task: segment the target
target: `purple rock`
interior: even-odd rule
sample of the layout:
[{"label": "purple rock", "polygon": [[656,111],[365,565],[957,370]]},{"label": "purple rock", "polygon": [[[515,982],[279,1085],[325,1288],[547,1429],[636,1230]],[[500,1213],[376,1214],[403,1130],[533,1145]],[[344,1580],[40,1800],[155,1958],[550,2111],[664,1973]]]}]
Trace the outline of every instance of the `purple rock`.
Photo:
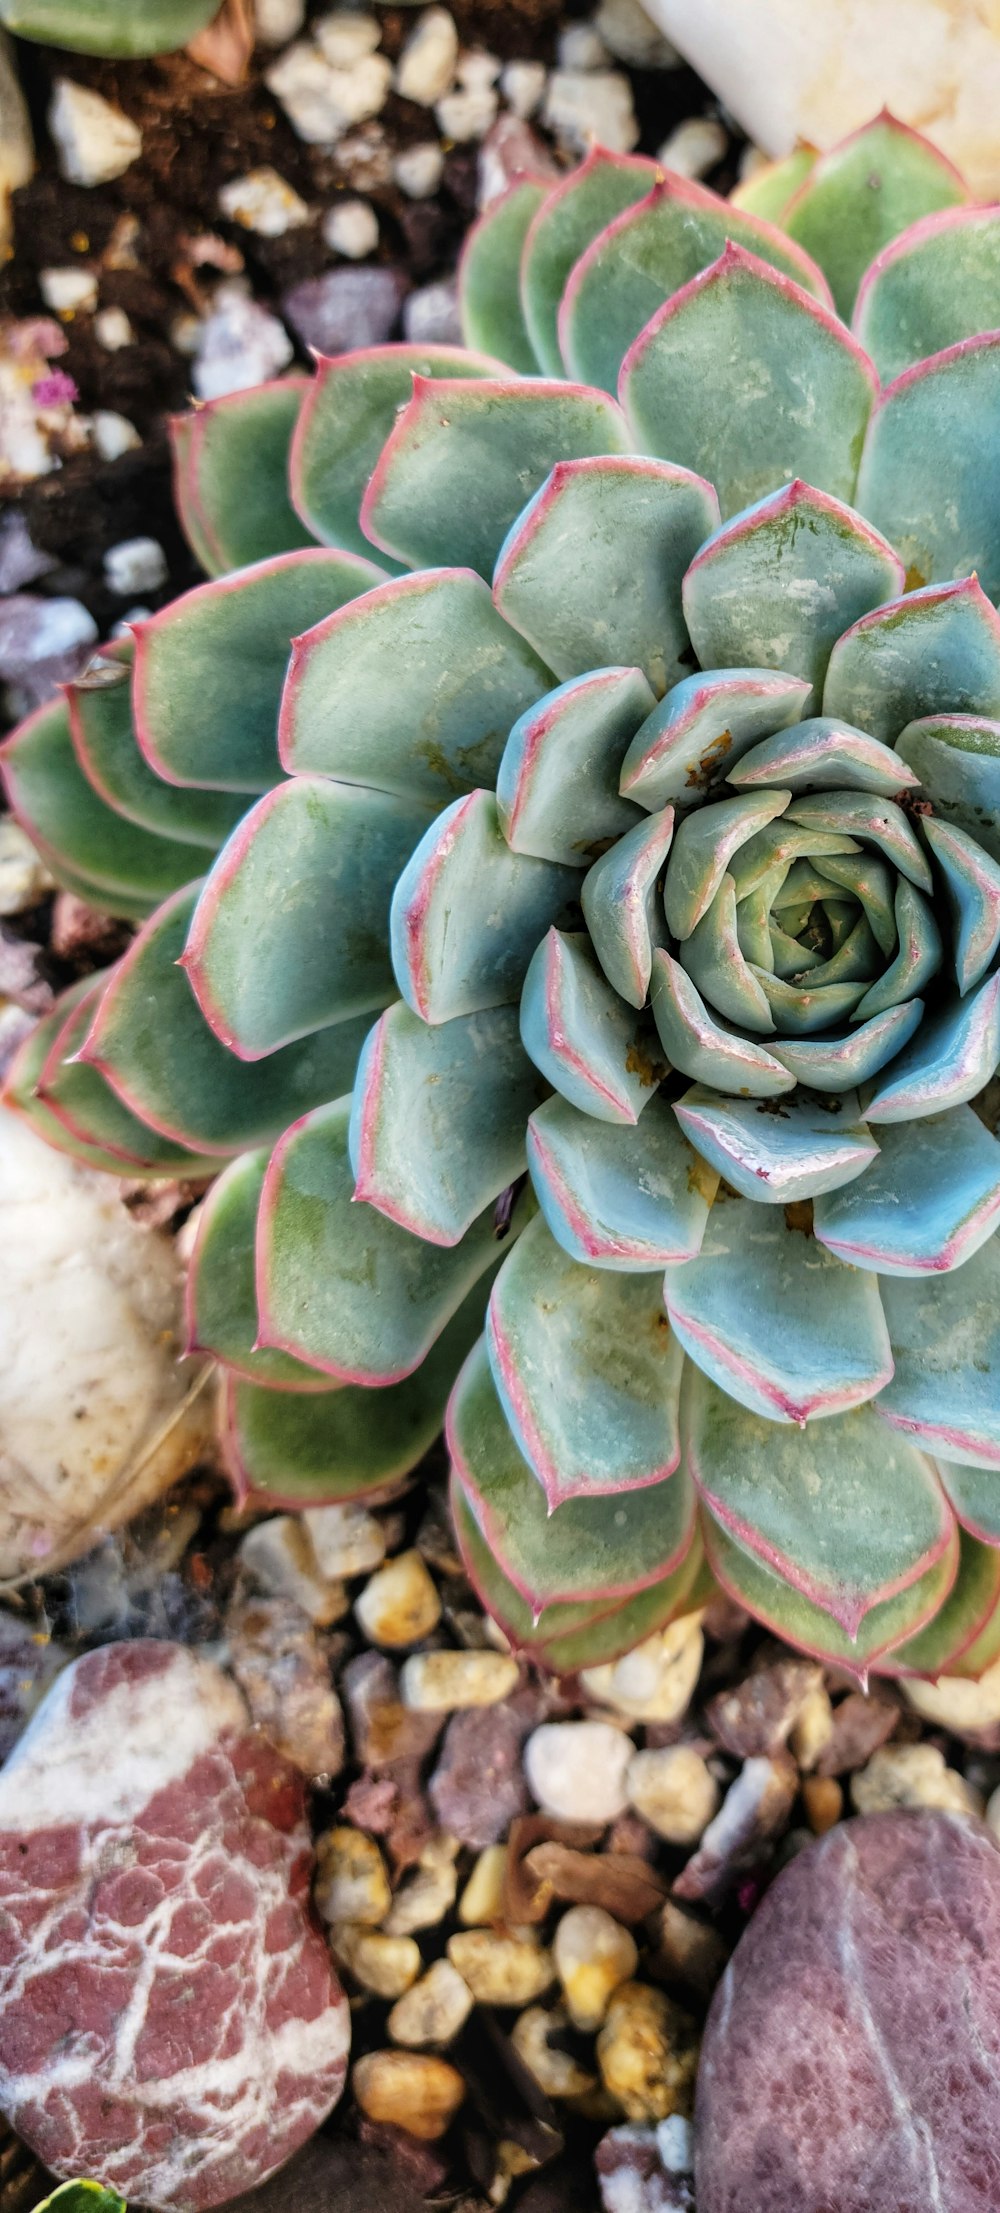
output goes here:
[{"label": "purple rock", "polygon": [[479,1850],[505,1837],[511,1821],[527,1810],[529,1801],[520,1758],[525,1727],[505,1705],[456,1713],[449,1722],[439,1762],[429,1783],[429,1794],[441,1826],[466,1845]]},{"label": "purple rock", "polygon": [[23,591],[11,595],[0,603],[0,679],[12,686],[15,713],[27,712],[50,697],[60,685],[78,674],[99,636],[93,618],[78,600],[62,597],[47,598]]},{"label": "purple rock", "polygon": [[905,1810],[840,1824],[797,1856],[772,1885],[742,1938],[713,2001],[703,2045],[696,2108],[696,2194],[699,2213],[931,2213],[995,2213],[1000,2201],[1000,1850],[985,1826],[944,1812]]},{"label": "purple rock", "polygon": [[393,334],[408,286],[402,271],[379,265],[361,267],[338,267],[297,285],[284,297],[283,310],[303,345],[327,357],[383,343]]}]

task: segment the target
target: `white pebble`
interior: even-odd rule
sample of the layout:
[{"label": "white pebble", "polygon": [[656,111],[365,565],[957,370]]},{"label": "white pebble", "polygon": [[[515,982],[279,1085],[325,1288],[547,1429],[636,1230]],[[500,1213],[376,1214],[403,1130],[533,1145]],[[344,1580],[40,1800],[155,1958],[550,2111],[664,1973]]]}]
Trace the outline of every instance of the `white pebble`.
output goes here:
[{"label": "white pebble", "polygon": [[524,1765],[529,1786],[540,1807],[560,1819],[609,1823],[617,1817],[627,1804],[625,1781],[627,1768],[634,1749],[630,1737],[610,1724],[599,1720],[543,1724],[532,1733],[525,1746]]},{"label": "white pebble", "polygon": [[513,60],[504,67],[500,81],[502,95],[511,111],[522,120],[527,120],[536,112],[545,91],[547,72],[543,63],[525,60]]},{"label": "white pebble", "polygon": [[492,86],[478,90],[462,90],[447,94],[436,103],[435,114],[439,125],[446,138],[455,143],[466,143],[483,138],[495,119],[498,108],[498,95]]},{"label": "white pebble", "polygon": [[659,148],[657,159],[666,167],[686,178],[696,180],[702,178],[724,158],[728,150],[728,135],[722,123],[715,118],[692,116],[678,125]]},{"label": "white pebble", "polygon": [[582,1671],[581,1680],[589,1697],[636,1721],[676,1721],[686,1712],[700,1672],[704,1646],[700,1611],[679,1618],[632,1649],[617,1661]]},{"label": "white pebble", "polygon": [[385,1920],[392,1902],[392,1893],[386,1868],[377,1842],[365,1833],[344,1823],[324,1833],[316,1841],[316,1872],[314,1895],[316,1910],[326,1923],[348,1922],[369,1927],[379,1926]]},{"label": "white pebble", "polygon": [[393,175],[401,190],[410,198],[419,199],[429,197],[437,190],[444,172],[445,157],[443,148],[438,141],[421,141],[398,153],[393,162]]},{"label": "white pebble", "polygon": [[500,75],[502,65],[499,58],[485,49],[465,49],[460,53],[456,70],[457,81],[463,89],[472,91],[486,89],[495,84]]},{"label": "white pebble", "polygon": [[587,71],[555,70],[548,80],[542,120],[567,150],[584,155],[595,142],[614,152],[631,152],[640,137],[629,79],[620,72],[603,70]]},{"label": "white pebble", "polygon": [[[137,448],[141,443],[140,435],[134,424],[122,415],[111,410],[97,410],[91,418],[94,447],[101,459],[111,462],[117,459],[127,451]],[[155,590],[159,586],[146,583],[139,588]],[[153,544],[155,541],[132,541],[132,545],[139,543]],[[158,578],[158,583],[165,581],[165,563],[164,575]]]},{"label": "white pebble", "polygon": [[591,1905],[577,1905],[563,1915],[554,1934],[553,1954],[569,2017],[576,2029],[591,2032],[601,2027],[613,1991],[635,1974],[639,1956],[633,1935],[602,1908]]},{"label": "white pebble", "polygon": [[500,1920],[504,1880],[507,1862],[507,1845],[495,1844],[483,1849],[479,1855],[458,1904],[458,1918],[467,1928],[488,1925]]},{"label": "white pebble", "polygon": [[720,1790],[704,1759],[691,1746],[677,1745],[635,1752],[629,1764],[626,1780],[629,1805],[665,1840],[679,1846],[696,1844],[719,1808]]},{"label": "white pebble", "polygon": [[58,151],[60,172],[66,180],[82,186],[92,186],[121,177],[142,151],[142,131],[122,111],[95,92],[67,78],[58,77],[48,111],[48,126]]},{"label": "white pebble", "polygon": [[420,18],[404,47],[396,70],[395,89],[403,97],[423,106],[432,107],[448,90],[455,80],[459,51],[458,31],[450,11],[443,7],[430,7]]},{"label": "white pebble", "polygon": [[884,1812],[899,1807],[927,1807],[968,1815],[982,1814],[983,1802],[979,1793],[954,1769],[948,1766],[940,1750],[926,1742],[909,1745],[885,1745],[875,1752],[865,1767],[851,1776],[851,1799],[858,1813]]},{"label": "white pebble", "polygon": [[257,38],[262,44],[278,47],[296,37],[305,20],[305,0],[255,0],[255,26]]},{"label": "white pebble", "polygon": [[413,1938],[388,1936],[379,1930],[347,1923],[333,1925],[329,1932],[330,1946],[338,1963],[347,1968],[364,1989],[386,2000],[395,2000],[402,1996],[416,1980],[422,1965],[420,1950]]},{"label": "white pebble", "polygon": [[396,1893],[385,1922],[386,1932],[395,1935],[410,1935],[421,1929],[436,1927],[454,1903],[457,1890],[456,1861],[460,1847],[457,1840],[443,1832],[430,1839],[421,1852],[418,1867]]},{"label": "white pebble", "polygon": [[904,1689],[909,1703],[927,1721],[947,1729],[975,1731],[993,1726],[1000,1718],[1000,1659],[989,1666],[978,1680],[940,1676],[936,1682],[917,1680],[904,1682]]},{"label": "white pebble", "polygon": [[[283,323],[234,286],[223,285],[216,294],[212,312],[201,325],[196,337],[192,382],[197,396],[206,401],[235,391],[249,389],[276,376],[292,359],[293,347]],[[175,344],[181,334],[174,325]]]},{"label": "white pebble", "polygon": [[509,1695],[518,1683],[519,1669],[515,1659],[485,1650],[442,1651],[412,1655],[404,1664],[401,1681],[404,1703],[412,1709],[423,1711],[448,1711],[493,1705]]},{"label": "white pebble", "polygon": [[639,67],[669,69],[679,66],[682,58],[675,46],[662,34],[641,0],[602,0],[594,18],[595,26],[607,46],[618,59]]},{"label": "white pebble", "polygon": [[391,65],[383,54],[368,53],[347,68],[336,68],[317,47],[303,41],[292,45],[266,73],[265,82],[283,106],[298,136],[308,143],[332,145],[354,124],[379,115],[388,95],[392,74]]},{"label": "white pebble", "polygon": [[167,581],[169,571],[166,557],[159,542],[150,537],[136,537],[119,543],[106,551],[103,558],[104,576],[110,590],[122,598],[137,592],[155,591]]},{"label": "white pebble", "polygon": [[383,1562],[386,1550],[385,1532],[377,1518],[361,1506],[336,1504],[305,1509],[301,1518],[310,1538],[318,1565],[325,1576],[347,1578],[371,1572]]},{"label": "white pebble", "polygon": [[307,1530],[297,1516],[275,1516],[256,1524],[242,1539],[238,1550],[241,1563],[268,1596],[290,1598],[315,1624],[325,1627],[341,1617],[347,1609],[347,1597],[342,1584],[320,1572]]},{"label": "white pebble", "polygon": [[464,2024],[474,2004],[472,1992],[449,1960],[442,1958],[435,1961],[428,1970],[393,2007],[387,2022],[388,2034],[396,2044],[417,2048],[445,2046],[452,2041]]},{"label": "white pebble", "polygon": [[680,2113],[675,2113],[658,2123],[656,2130],[657,2146],[661,2162],[668,2173],[689,2177],[694,2171],[694,2134],[692,2122]]},{"label": "white pebble", "polygon": [[356,1619],[371,1643],[392,1648],[416,1643],[431,1633],[438,1623],[441,1609],[438,1592],[418,1551],[412,1549],[391,1560],[371,1577],[355,1604]]},{"label": "white pebble", "polygon": [[[521,2061],[547,2096],[566,2098],[585,2095],[596,2087],[596,2077],[586,2072],[568,2052],[562,2050],[554,2039],[569,2026],[568,2017],[561,2005],[547,2010],[534,2005],[519,2016],[511,2032],[511,2042]],[[623,2205],[620,2213],[642,2213],[640,2208],[628,2208]]]},{"label": "white pebble", "polygon": [[592,24],[584,21],[570,23],[560,31],[557,48],[558,64],[561,69],[572,71],[591,71],[604,68],[609,60],[609,53],[599,33]]},{"label": "white pebble", "polygon": [[22,913],[40,900],[52,887],[52,879],[26,834],[11,816],[2,816],[0,820],[0,917]]},{"label": "white pebble", "polygon": [[218,195],[220,210],[225,216],[258,235],[269,238],[277,238],[309,221],[309,209],[301,197],[273,167],[265,165],[230,181],[221,188]]},{"label": "white pebble", "polygon": [[91,271],[82,267],[63,266],[44,269],[39,274],[39,287],[44,304],[59,314],[71,314],[81,311],[90,311],[96,306],[98,293],[97,279]]},{"label": "white pebble", "polygon": [[370,203],[361,199],[345,199],[334,204],[325,214],[322,225],[322,236],[332,250],[351,260],[363,259],[375,251],[379,240],[379,226],[376,214]]},{"label": "white pebble", "polygon": [[115,352],[135,342],[135,331],[126,313],[120,307],[108,307],[98,312],[94,321],[94,334],[97,341],[106,351]]},{"label": "white pebble", "polygon": [[349,68],[375,51],[380,46],[381,29],[375,18],[358,10],[344,8],[333,11],[312,25],[312,35],[327,60],[338,68]]},{"label": "white pebble", "polygon": [[450,1961],[466,1982],[477,2002],[481,2004],[524,2007],[539,1997],[552,1985],[554,1977],[552,1957],[530,1934],[519,1935],[509,1931],[476,1928],[454,1934],[448,1941],[447,1950]]},{"label": "white pebble", "polygon": [[403,309],[404,336],[408,342],[426,346],[445,344],[461,345],[463,341],[462,326],[457,284],[454,280],[444,279],[417,289],[407,296]]}]

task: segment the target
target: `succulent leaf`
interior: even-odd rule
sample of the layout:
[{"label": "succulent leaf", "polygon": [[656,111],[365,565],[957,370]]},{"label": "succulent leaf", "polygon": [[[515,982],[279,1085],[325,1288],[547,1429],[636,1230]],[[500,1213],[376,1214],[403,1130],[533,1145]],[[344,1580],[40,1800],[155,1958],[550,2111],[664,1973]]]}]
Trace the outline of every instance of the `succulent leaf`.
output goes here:
[{"label": "succulent leaf", "polygon": [[[133,56],[169,52],[190,42],[218,13],[218,0],[145,0],[138,11],[133,0],[0,0],[0,23],[21,37],[87,54]],[[93,2213],[104,2213],[98,2205]]]},{"label": "succulent leaf", "polygon": [[959,1105],[972,1098],[985,1086],[1000,1060],[1000,975],[995,975],[982,984],[973,996],[947,1004],[925,1021],[876,1088],[865,1109],[869,1120],[877,1124],[910,1121]]},{"label": "succulent leaf", "polygon": [[726,780],[742,791],[778,785],[789,789],[793,795],[826,790],[861,791],[892,799],[920,784],[917,773],[902,766],[898,753],[876,739],[833,716],[819,716],[775,731],[736,759],[735,766],[726,768]]},{"label": "succulent leaf", "polygon": [[556,1094],[529,1118],[527,1141],[529,1169],[540,1208],[555,1239],[572,1258],[596,1267],[639,1272],[697,1256],[719,1179],[687,1142],[665,1099],[653,1098],[636,1125],[629,1127],[600,1122]]},{"label": "succulent leaf", "polygon": [[569,1102],[600,1121],[616,1124],[634,1124],[650,1099],[663,1071],[634,1015],[613,990],[585,934],[563,932],[553,926],[535,950],[525,978],[520,1010],[521,1034],[527,1052],[550,1084]]},{"label": "succulent leaf", "polygon": [[[870,421],[859,469],[857,499],[863,510],[898,549],[912,583],[931,583],[973,571],[992,600],[1000,594],[1000,526],[991,492],[995,468],[993,440],[1000,407],[1000,332],[988,332],[965,340],[907,370],[883,392]],[[949,496],[941,498],[942,480],[946,473]]]},{"label": "succulent leaf", "polygon": [[883,384],[889,384],[908,367],[983,330],[1000,326],[1000,215],[996,207],[957,206],[926,215],[891,240],[871,262],[859,285],[853,318],[853,330],[873,360]]},{"label": "succulent leaf", "polygon": [[23,721],[5,742],[0,755],[4,787],[11,810],[32,838],[57,880],[103,910],[136,918],[147,914],[155,903],[187,881],[198,858],[190,844],[140,828],[106,804],[83,773],[74,754],[67,703],[64,699],[46,704]]},{"label": "succulent leaf", "polygon": [[908,723],[897,740],[899,755],[918,771],[924,791],[942,821],[971,837],[995,863],[1000,863],[1000,723],[979,715],[930,715]]},{"label": "succulent leaf", "polygon": [[1000,1549],[982,1542],[963,1529],[960,1535],[960,1557],[955,1581],[938,1614],[920,1631],[895,1647],[890,1660],[883,1662],[882,1673],[935,1678],[965,1672],[961,1663],[979,1650],[974,1672],[978,1675],[998,1652],[996,1618],[1000,1608]]},{"label": "succulent leaf", "polygon": [[127,1108],[98,1070],[77,1057],[91,1024],[106,977],[88,978],[83,992],[66,993],[56,1005],[60,1016],[48,1038],[46,1049],[32,1076],[32,1098],[57,1121],[84,1158],[100,1152],[103,1166],[134,1177],[178,1175],[193,1179],[212,1176],[218,1162],[157,1133]]},{"label": "succulent leaf", "polygon": [[674,1111],[693,1145],[737,1192],[765,1204],[785,1206],[833,1190],[865,1173],[879,1149],[861,1115],[857,1095],[848,1093],[829,1099],[806,1092],[777,1102],[761,1097],[725,1097],[697,1084],[675,1103]]},{"label": "succulent leaf", "polygon": [[882,1296],[895,1362],[895,1374],[879,1402],[879,1412],[895,1429],[907,1432],[943,1461],[951,1459],[1000,1470],[1000,1417],[993,1380],[1000,1355],[1000,1244],[994,1235],[958,1267],[931,1280],[885,1276],[882,1283]]},{"label": "succulent leaf", "polygon": [[973,576],[944,585],[915,589],[862,617],[834,644],[824,687],[824,715],[852,714],[865,730],[891,746],[914,717],[970,713],[989,717],[1000,713],[1000,617]]},{"label": "succulent leaf", "polygon": [[240,1154],[223,1171],[202,1204],[186,1282],[187,1352],[209,1352],[237,1376],[277,1391],[330,1391],[329,1377],[282,1352],[259,1346],[255,1272],[255,1245],[258,1210],[269,1153],[265,1148]]},{"label": "succulent leaf", "polygon": [[674,835],[674,810],[669,806],[656,816],[640,818],[639,823],[596,861],[582,883],[580,898],[592,943],[608,981],[626,1003],[641,1011],[648,997],[654,947],[664,945],[666,935],[660,899],[660,875]]},{"label": "succulent leaf", "polygon": [[[534,376],[547,365],[532,345],[518,283],[522,254],[532,220],[547,198],[548,185],[522,175],[486,207],[466,239],[459,266],[459,293],[463,331],[469,345],[498,357],[516,371]],[[548,372],[561,375],[561,359]]]},{"label": "succulent leaf", "polygon": [[933,211],[963,204],[969,196],[960,176],[936,148],[885,113],[815,161],[799,190],[781,214],[782,224],[823,269],[831,284],[838,311],[846,320],[851,314],[859,282],[876,255],[901,232]]},{"label": "succulent leaf", "polygon": [[960,1549],[957,1531],[952,1531],[947,1549],[921,1576],[894,1595],[871,1606],[852,1634],[808,1595],[787,1582],[782,1575],[738,1544],[713,1516],[704,1515],[703,1537],[708,1565],[720,1585],[737,1602],[780,1637],[821,1660],[847,1669],[866,1687],[870,1669],[937,1615],[949,1594],[957,1574]]},{"label": "succulent leaf", "polygon": [[941,1478],[963,1530],[972,1534],[991,1547],[1000,1547],[1000,1476],[994,1468],[976,1466],[942,1459],[940,1463]]},{"label": "succulent leaf", "polygon": [[984,977],[1000,942],[1000,865],[986,854],[976,840],[958,828],[928,818],[923,831],[947,885],[955,923],[955,972],[961,996]]},{"label": "succulent leaf", "polygon": [[759,1043],[716,1021],[690,976],[668,952],[658,948],[653,955],[651,986],[652,1009],[658,1034],[669,1062],[677,1069],[701,1083],[735,1087],[738,1092],[762,1100],[793,1092],[796,1079]]},{"label": "succulent leaf", "polygon": [[192,417],[174,418],[170,426],[173,446],[175,497],[185,532],[202,565],[211,577],[289,551],[314,544],[316,534],[296,515],[288,491],[288,466],[293,433],[312,384],[307,377],[293,376],[205,402]]},{"label": "succulent leaf", "polygon": [[576,867],[587,867],[593,851],[643,820],[639,809],[619,796],[619,775],[623,754],[653,705],[653,693],[639,668],[594,669],[586,677],[570,679],[529,708],[512,727],[497,773],[497,812],[503,834],[512,851]]},{"label": "succulent leaf", "polygon": [[[398,878],[392,900],[390,924],[392,959],[399,990],[409,1006],[426,1022],[438,1022],[516,1000],[540,936],[576,893],[578,871],[511,851],[503,835],[496,798],[490,791],[475,791],[443,811],[424,834]],[[464,913],[465,940],[449,927],[455,910]]]},{"label": "succulent leaf", "polygon": [[94,791],[118,814],[161,837],[215,851],[244,812],[242,796],[169,785],[153,772],[140,753],[136,739],[132,711],[131,675],[135,656],[134,641],[119,639],[102,649],[66,689],[71,740],[82,773]]},{"label": "succulent leaf", "polygon": [[622,764],[621,791],[652,812],[671,800],[688,806],[748,752],[765,733],[773,733],[795,719],[810,697],[811,687],[804,679],[769,670],[729,668],[682,678],[669,691],[637,733]]},{"label": "succulent leaf", "polygon": [[533,348],[545,374],[562,376],[565,366],[559,339],[559,308],[573,267],[590,244],[619,215],[645,198],[661,173],[655,164],[642,157],[613,154],[596,145],[577,168],[549,194],[535,215],[525,242],[519,275],[524,318]]},{"label": "succulent leaf", "polygon": [[912,1124],[886,1123],[879,1130],[879,1157],[861,1179],[816,1200],[815,1232],[818,1239],[852,1267],[894,1275],[923,1275],[961,1267],[995,1230],[1000,1214],[1000,1145],[969,1106],[961,1105]]}]

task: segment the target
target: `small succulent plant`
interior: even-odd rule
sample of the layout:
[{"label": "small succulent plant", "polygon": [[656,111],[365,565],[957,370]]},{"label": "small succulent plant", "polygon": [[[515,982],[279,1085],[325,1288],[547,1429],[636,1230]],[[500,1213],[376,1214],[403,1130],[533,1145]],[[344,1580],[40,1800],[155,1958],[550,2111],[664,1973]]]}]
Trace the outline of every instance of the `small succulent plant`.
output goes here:
[{"label": "small succulent plant", "polygon": [[720,1584],[790,1641],[856,1669],[979,1672],[1000,1649],[1000,1161],[1000,615],[1000,210],[976,207],[935,150],[884,118],[835,153],[770,172],[733,205],[644,161],[596,154],[560,185],[518,182],[471,234],[462,271],[468,350],[383,347],[206,407],[176,425],[178,507],[210,581],[137,628],[7,743],[8,794],[62,883],[145,921],[121,963],[68,996],[21,1050],[10,1095],[54,1141],[127,1172],[219,1174],[202,1213],[190,1278],[191,1341],[222,1363],[226,1452],[242,1492],[285,1503],[377,1493],[412,1468],[447,1416],[457,1534],[473,1580],[514,1641],[561,1669],[615,1655]]},{"label": "small succulent plant", "polygon": [[35,42],[57,45],[73,51],[110,56],[134,57],[163,53],[182,47],[204,30],[219,10],[220,0],[0,0],[0,22],[9,30]]}]

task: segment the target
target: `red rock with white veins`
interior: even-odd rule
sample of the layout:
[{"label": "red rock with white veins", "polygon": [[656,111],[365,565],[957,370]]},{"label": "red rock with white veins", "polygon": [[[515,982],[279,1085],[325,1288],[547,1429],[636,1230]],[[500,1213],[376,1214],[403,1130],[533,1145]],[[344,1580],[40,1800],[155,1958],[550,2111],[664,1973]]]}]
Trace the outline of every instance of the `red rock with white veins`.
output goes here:
[{"label": "red rock with white veins", "polygon": [[146,1640],[112,1645],[85,1655],[63,1672],[0,1774],[0,2109],[48,2168],[61,2177],[96,2174],[134,2202],[170,2213],[204,2213],[266,2178],[314,2133],[341,2094],[346,2073],[350,2015],[308,1903],[311,1855],[301,1776],[251,1728],[241,1692],[217,1667],[180,1646]]}]

